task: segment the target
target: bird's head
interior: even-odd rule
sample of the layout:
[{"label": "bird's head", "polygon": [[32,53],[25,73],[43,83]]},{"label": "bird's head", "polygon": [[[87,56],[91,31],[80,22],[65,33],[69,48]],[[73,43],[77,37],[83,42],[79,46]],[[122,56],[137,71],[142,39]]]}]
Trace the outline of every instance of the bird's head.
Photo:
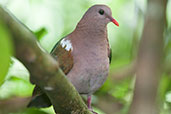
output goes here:
[{"label": "bird's head", "polygon": [[108,6],[104,5],[95,5],[91,7],[90,7],[84,15],[80,22],[83,21],[84,24],[88,22],[89,23],[94,25],[98,24],[96,25],[107,25],[109,22],[113,22],[115,25],[119,26],[119,23],[112,17],[112,13],[110,8]]}]

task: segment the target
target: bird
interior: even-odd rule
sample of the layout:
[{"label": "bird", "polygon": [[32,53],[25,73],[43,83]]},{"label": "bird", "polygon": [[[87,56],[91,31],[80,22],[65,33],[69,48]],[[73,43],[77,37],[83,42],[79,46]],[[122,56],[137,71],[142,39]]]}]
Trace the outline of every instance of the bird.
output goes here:
[{"label": "bird", "polygon": [[[67,35],[57,42],[53,48],[50,52],[54,59],[56,59],[59,63],[59,65],[62,70],[65,74],[67,78],[74,86],[79,93],[79,94],[83,95],[87,95],[87,106],[89,110],[96,114],[93,110],[91,106],[91,95],[101,87],[105,81],[108,75],[110,62],[111,62],[111,57],[112,53],[109,44],[107,32],[107,25],[109,22],[113,22],[116,26],[119,26],[119,24],[112,16],[112,12],[110,8],[106,5],[101,4],[97,4],[92,6],[85,12],[85,13],[81,19],[76,26],[76,28],[71,33]],[[35,89],[34,87],[33,95],[32,99],[28,105],[28,107],[37,107],[39,108],[52,106],[50,101],[46,94],[42,92],[40,88],[36,85]]]}]

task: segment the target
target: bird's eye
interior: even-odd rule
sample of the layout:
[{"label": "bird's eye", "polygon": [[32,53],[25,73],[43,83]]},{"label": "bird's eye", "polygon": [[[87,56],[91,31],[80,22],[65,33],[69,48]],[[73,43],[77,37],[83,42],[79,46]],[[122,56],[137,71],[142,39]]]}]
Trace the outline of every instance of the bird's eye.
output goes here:
[{"label": "bird's eye", "polygon": [[104,14],[104,10],[102,9],[100,9],[99,12],[100,15],[103,15]]}]

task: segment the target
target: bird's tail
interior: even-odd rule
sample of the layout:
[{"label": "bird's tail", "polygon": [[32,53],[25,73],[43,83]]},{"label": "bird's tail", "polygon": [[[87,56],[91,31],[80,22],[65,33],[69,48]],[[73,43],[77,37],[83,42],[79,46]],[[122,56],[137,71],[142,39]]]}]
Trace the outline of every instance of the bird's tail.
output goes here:
[{"label": "bird's tail", "polygon": [[[27,106],[28,107],[32,107],[41,108],[50,107],[51,106],[51,102],[47,95],[41,91],[40,93],[40,88],[39,88],[36,86],[34,90],[32,99],[31,100]],[[39,90],[39,94],[36,95],[35,92],[36,94],[38,89]]]}]

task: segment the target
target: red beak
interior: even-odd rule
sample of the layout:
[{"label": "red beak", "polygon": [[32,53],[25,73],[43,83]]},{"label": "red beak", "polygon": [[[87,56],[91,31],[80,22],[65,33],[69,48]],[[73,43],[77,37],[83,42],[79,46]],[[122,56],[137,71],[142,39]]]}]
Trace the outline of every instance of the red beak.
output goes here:
[{"label": "red beak", "polygon": [[112,16],[108,16],[108,17],[112,23],[113,22],[116,26],[119,26],[119,24]]},{"label": "red beak", "polygon": [[119,26],[119,24],[116,20],[112,18],[111,22],[112,22],[117,26]]}]

